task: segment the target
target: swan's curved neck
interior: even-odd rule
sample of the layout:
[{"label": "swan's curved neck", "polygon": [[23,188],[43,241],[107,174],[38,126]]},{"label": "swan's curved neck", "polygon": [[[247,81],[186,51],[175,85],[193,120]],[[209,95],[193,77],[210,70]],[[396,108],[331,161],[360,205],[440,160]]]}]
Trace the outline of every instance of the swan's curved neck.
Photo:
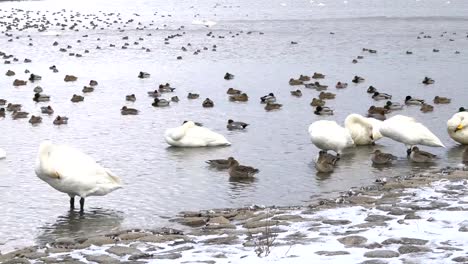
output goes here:
[{"label": "swan's curved neck", "polygon": [[38,158],[42,168],[47,171],[49,171],[49,165],[48,167],[49,161],[49,154],[51,150],[52,146],[52,144],[48,142],[41,144],[39,150]]}]

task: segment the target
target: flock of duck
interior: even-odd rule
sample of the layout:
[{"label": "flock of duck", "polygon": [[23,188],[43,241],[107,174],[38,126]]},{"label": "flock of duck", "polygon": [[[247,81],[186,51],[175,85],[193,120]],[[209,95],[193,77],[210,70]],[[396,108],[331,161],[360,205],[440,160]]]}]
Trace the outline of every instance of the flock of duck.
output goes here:
[{"label": "flock of duck", "polygon": [[[314,166],[320,172],[332,172],[339,162],[344,149],[361,145],[372,145],[381,138],[386,137],[406,145],[408,158],[413,162],[421,163],[432,162],[436,156],[428,152],[420,150],[418,146],[444,147],[443,143],[425,126],[413,118],[401,115],[396,115],[388,119],[386,114],[403,109],[405,106],[418,105],[424,113],[431,111],[435,108],[424,100],[407,95],[401,103],[394,101],[392,95],[370,86],[367,91],[373,100],[385,102],[384,106],[370,106],[365,117],[355,113],[347,116],[343,126],[334,121],[320,120],[313,122],[308,129],[312,143],[320,150]],[[122,180],[111,171],[96,163],[94,159],[72,147],[64,145],[57,145],[45,140],[40,145],[35,167],[35,171],[38,177],[60,192],[68,194],[70,198],[70,207],[74,208],[76,195],[80,197],[80,211],[84,210],[85,197],[105,195],[122,187]],[[164,138],[168,145],[175,147],[205,147],[228,146],[232,144],[221,134],[213,131],[194,121],[184,121],[180,126],[165,130]],[[102,19],[96,15],[74,13],[63,11],[53,13],[56,27],[65,30],[79,31],[80,26],[86,30],[97,30],[117,25],[117,29],[123,32],[125,27],[137,23],[133,18],[124,22],[118,13],[100,13],[107,19]],[[326,79],[324,74],[316,72],[311,75],[306,74],[289,80],[289,85],[295,88],[289,92],[291,96],[299,97],[303,95],[300,87],[320,92],[309,104],[314,107],[313,113],[320,116],[334,114],[334,110],[326,105],[327,101],[335,99],[336,94],[325,91],[329,88],[318,80]],[[9,42],[20,37],[8,32],[14,29],[18,31],[36,29],[41,32],[49,30],[55,24],[38,11],[39,19],[33,19],[30,13],[16,8],[11,15],[0,17],[0,25],[7,29],[6,36],[10,37]],[[241,165],[233,156],[226,159],[207,160],[207,164],[220,170],[227,170],[231,178],[252,178],[259,170],[249,166]],[[447,130],[451,138],[461,144],[468,144],[468,114],[462,106],[447,123]],[[180,102],[177,94],[166,99],[161,96],[177,91],[168,83],[158,85],[157,89],[146,92],[152,100],[151,105],[155,107],[168,107],[172,103]],[[6,116],[6,112],[10,112],[13,119],[27,118],[30,114],[22,110],[22,105],[9,102],[5,99],[0,100],[0,118]],[[259,98],[266,111],[280,110],[283,105],[277,102],[277,98],[273,92]],[[397,157],[377,149],[371,155],[372,162],[379,165],[392,163]],[[229,102],[249,102],[247,93],[230,87],[226,92]],[[43,88],[37,85],[33,90],[32,100],[37,103],[46,103],[50,101],[51,96],[43,93]],[[12,82],[14,86],[22,86],[42,80],[42,77],[27,70],[23,71],[30,76],[27,80],[16,79]],[[249,124],[228,119],[225,127],[230,130],[245,130]],[[91,80],[82,90],[83,94],[93,92],[98,86],[97,80]],[[120,110],[121,115],[137,115],[139,110],[124,105]],[[56,125],[66,125],[69,117],[58,114],[52,123]],[[81,53],[69,51],[74,47],[68,45],[60,48],[58,52],[69,52],[69,56],[82,57]],[[0,52],[6,65],[20,60],[4,52]],[[181,37],[185,34],[181,25],[178,34],[168,35],[163,42],[168,45],[171,39]],[[437,95],[433,100],[433,104],[448,104],[452,99]],[[50,115],[55,113],[51,105],[41,106],[41,114]],[[31,115],[28,123],[36,125],[43,121],[40,115]],[[84,96],[73,94],[69,100],[73,103],[84,102]],[[207,97],[200,106],[208,108],[214,107],[215,103]],[[337,81],[335,89],[347,89],[348,82]],[[65,75],[64,82],[75,82],[79,78],[73,75]],[[365,81],[364,77],[356,76],[350,81],[358,85]],[[129,102],[136,102],[136,94],[127,94],[124,99]],[[138,22],[135,30],[145,30],[154,24],[145,25]],[[148,79],[152,75],[142,71],[136,76],[141,79]],[[421,82],[426,85],[431,85],[436,81],[426,76]],[[194,93],[187,93],[187,99],[198,99],[201,95]],[[193,45],[188,43],[179,50],[186,52]],[[206,36],[210,38],[225,38],[209,32]],[[226,72],[223,79],[232,80],[234,75]],[[17,74],[9,69],[5,75],[11,78]],[[59,73],[57,66],[53,65],[48,68],[54,73]],[[195,56],[209,47],[199,49],[193,48]],[[377,50],[364,48],[362,52],[377,53]],[[141,37],[132,44],[137,46],[145,39]],[[0,158],[6,158],[6,152],[0,148]],[[231,33],[227,36],[235,37],[244,32]],[[356,63],[365,56],[358,56],[352,63]],[[14,22],[4,22],[5,18],[12,18]],[[125,42],[121,49],[126,49],[130,44]],[[30,63],[31,59],[25,58],[23,63]],[[150,52],[150,48],[142,47],[143,51]],[[217,45],[212,45],[211,50],[216,51]],[[52,45],[57,46],[60,44],[56,41]],[[64,21],[59,23],[58,16]],[[327,151],[335,151],[333,155]],[[83,23],[84,19],[91,22]],[[31,41],[28,46],[34,46]],[[425,39],[429,36],[422,34]],[[128,40],[128,36],[121,39]],[[413,53],[407,50],[408,55]]]}]

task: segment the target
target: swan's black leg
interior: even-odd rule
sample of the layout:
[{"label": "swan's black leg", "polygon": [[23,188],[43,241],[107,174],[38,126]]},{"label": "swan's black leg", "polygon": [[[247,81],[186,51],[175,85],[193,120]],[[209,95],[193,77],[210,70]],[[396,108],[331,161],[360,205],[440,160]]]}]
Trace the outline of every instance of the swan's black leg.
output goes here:
[{"label": "swan's black leg", "polygon": [[407,151],[407,156],[409,157],[410,156],[412,151],[411,148],[409,149],[407,149],[406,153]]},{"label": "swan's black leg", "polygon": [[73,210],[74,208],[74,201],[75,203],[74,197],[70,197],[70,210]]},{"label": "swan's black leg", "polygon": [[84,211],[84,204],[85,200],[86,199],[82,198],[80,200],[80,212],[83,213]]}]

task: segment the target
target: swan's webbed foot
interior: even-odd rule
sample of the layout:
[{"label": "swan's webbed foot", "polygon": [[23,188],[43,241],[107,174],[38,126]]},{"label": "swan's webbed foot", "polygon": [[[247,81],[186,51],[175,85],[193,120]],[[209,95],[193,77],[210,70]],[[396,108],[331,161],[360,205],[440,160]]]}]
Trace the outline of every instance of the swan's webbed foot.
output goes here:
[{"label": "swan's webbed foot", "polygon": [[85,200],[86,199],[82,198],[80,200],[80,213],[83,213],[84,211],[84,204]]},{"label": "swan's webbed foot", "polygon": [[70,210],[73,210],[74,208],[74,203],[75,201],[74,197],[70,197]]}]

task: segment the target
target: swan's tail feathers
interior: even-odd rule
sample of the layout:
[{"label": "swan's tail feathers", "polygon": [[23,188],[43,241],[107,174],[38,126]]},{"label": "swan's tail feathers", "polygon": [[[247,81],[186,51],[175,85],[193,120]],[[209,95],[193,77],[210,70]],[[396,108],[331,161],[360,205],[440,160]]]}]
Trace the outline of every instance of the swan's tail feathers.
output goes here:
[{"label": "swan's tail feathers", "polygon": [[118,188],[121,188],[122,186],[122,182],[120,178],[121,177],[119,177],[113,173],[108,169],[106,169],[106,172],[109,177],[109,180],[114,184],[118,186]]}]

